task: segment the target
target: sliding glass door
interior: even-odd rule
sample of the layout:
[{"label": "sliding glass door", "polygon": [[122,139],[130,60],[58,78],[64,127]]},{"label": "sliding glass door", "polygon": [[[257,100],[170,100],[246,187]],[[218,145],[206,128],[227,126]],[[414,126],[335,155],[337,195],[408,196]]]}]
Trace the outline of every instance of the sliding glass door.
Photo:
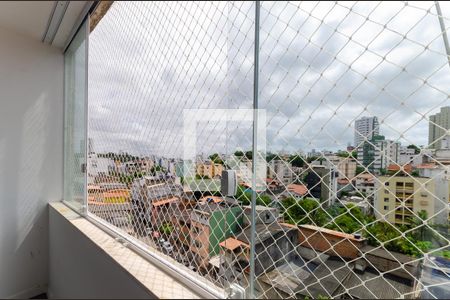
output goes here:
[{"label": "sliding glass door", "polygon": [[65,53],[64,59],[65,71],[65,84],[64,95],[65,107],[64,154],[64,200],[72,207],[76,210],[83,213],[85,209],[86,193],[86,156],[87,142],[86,138],[87,102],[87,51],[88,47],[87,43],[88,33],[87,29],[89,22],[86,20],[81,26]]}]

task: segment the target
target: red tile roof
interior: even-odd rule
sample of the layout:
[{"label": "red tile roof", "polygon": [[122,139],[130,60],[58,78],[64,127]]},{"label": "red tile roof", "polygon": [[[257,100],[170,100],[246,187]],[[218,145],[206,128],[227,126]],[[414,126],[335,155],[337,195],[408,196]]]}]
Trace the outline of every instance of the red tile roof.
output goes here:
[{"label": "red tile roof", "polygon": [[237,248],[241,246],[246,247],[250,246],[249,245],[241,241],[231,237],[224,241],[219,244],[220,246],[229,250],[233,251]]},{"label": "red tile roof", "polygon": [[338,231],[333,230],[321,227],[310,225],[298,225],[299,229],[301,230],[302,228],[310,230],[314,230],[314,231],[323,233],[331,235],[338,237],[345,238],[351,240],[360,241],[363,239],[356,239],[353,234],[349,234]]},{"label": "red tile roof", "polygon": [[436,164],[432,163],[423,163],[425,164],[421,164],[417,166],[417,168],[422,169],[434,169],[438,167]]},{"label": "red tile roof", "polygon": [[390,164],[387,169],[388,171],[392,171],[396,172],[401,170],[407,173],[411,173],[412,171],[412,166],[409,164],[404,165],[402,166],[395,164]]},{"label": "red tile roof", "polygon": [[360,179],[365,179],[369,181],[373,181],[375,176],[373,174],[369,173],[362,173],[357,175],[351,180]]},{"label": "red tile roof", "polygon": [[288,191],[291,192],[295,193],[302,196],[307,194],[308,193],[308,189],[305,185],[295,184],[291,184],[287,186]]}]

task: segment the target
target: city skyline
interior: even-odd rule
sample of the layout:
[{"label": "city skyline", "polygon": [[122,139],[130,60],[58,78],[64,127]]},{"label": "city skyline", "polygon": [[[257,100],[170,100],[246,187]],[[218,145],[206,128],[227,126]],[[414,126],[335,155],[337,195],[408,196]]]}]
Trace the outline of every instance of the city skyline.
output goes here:
[{"label": "city skyline", "polygon": [[[283,149],[279,151],[272,151],[268,149],[266,150],[266,154],[295,155],[299,155],[305,157],[305,158],[311,155],[307,155],[313,151],[319,156],[323,156],[323,153],[326,152],[338,153],[342,151],[349,152],[356,151],[358,147],[357,148],[354,144],[348,143],[346,147],[338,148],[334,149],[328,148],[319,149],[313,148],[304,150],[302,149],[298,149],[290,152]],[[96,148],[93,146],[94,142],[93,138],[89,138],[88,146],[89,148],[89,152],[95,153],[106,154],[106,153],[127,154],[144,157],[153,156],[157,156],[157,154],[148,152],[142,153],[135,153],[120,149],[116,151],[107,150],[101,151],[94,151]],[[231,155],[238,151],[244,151],[242,152],[252,151],[252,148],[245,149],[238,147],[234,149],[229,149],[229,152],[214,152],[214,151],[207,153],[201,152],[196,155],[198,156],[202,156],[206,158],[214,154],[227,155]],[[378,130],[370,133],[372,137],[366,136],[367,140],[370,142],[373,137],[379,135],[384,137],[382,128],[378,128]],[[371,118],[378,118],[375,116],[362,116],[361,119],[355,120],[354,132],[355,140],[357,135],[362,136],[362,133],[357,134],[357,128],[356,124],[359,120]],[[426,146],[414,143],[408,144],[400,144],[401,147],[406,147],[412,145],[422,148],[426,149]],[[349,151],[345,148],[349,146],[354,147],[356,150]],[[170,159],[182,159],[182,157],[166,157]],[[391,141],[395,143],[399,143],[399,141],[391,140],[386,138],[387,141]],[[442,107],[439,109],[446,108],[448,107]],[[165,157],[166,156],[163,155],[159,157]],[[359,145],[362,147],[362,143]],[[375,142],[372,143],[375,145]],[[270,147],[269,145],[266,147]]]}]

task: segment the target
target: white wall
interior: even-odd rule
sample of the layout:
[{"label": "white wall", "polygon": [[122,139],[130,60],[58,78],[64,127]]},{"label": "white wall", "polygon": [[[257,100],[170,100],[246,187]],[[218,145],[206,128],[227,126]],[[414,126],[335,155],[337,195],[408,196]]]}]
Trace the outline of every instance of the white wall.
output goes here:
[{"label": "white wall", "polygon": [[60,50],[0,28],[0,298],[11,297],[28,297],[45,290],[48,280],[48,215],[46,204],[50,201],[62,200],[63,138],[63,56]]}]

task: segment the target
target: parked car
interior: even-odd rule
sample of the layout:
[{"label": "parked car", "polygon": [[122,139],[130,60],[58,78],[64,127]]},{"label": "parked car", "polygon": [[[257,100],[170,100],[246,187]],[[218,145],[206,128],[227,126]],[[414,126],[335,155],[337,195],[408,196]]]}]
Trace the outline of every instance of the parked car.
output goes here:
[{"label": "parked car", "polygon": [[170,242],[166,241],[164,238],[160,238],[158,241],[158,243],[162,251],[168,254],[174,253],[173,252],[174,249]]}]

